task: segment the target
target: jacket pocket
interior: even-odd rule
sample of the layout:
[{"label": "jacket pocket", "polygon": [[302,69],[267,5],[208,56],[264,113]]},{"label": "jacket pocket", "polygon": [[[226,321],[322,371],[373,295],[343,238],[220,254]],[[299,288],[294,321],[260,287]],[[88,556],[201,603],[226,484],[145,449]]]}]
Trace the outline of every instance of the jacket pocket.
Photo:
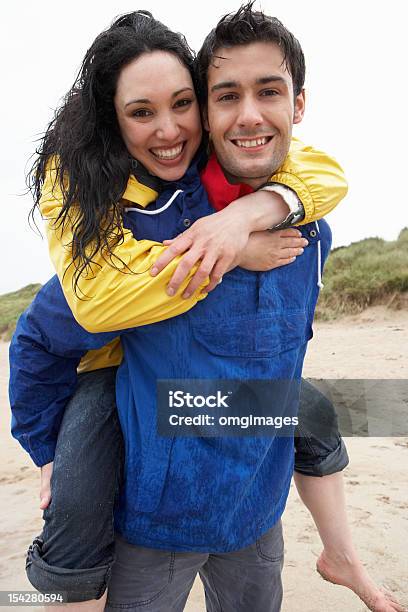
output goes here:
[{"label": "jacket pocket", "polygon": [[299,311],[295,313],[262,316],[256,315],[236,318],[227,321],[214,319],[193,323],[192,332],[196,341],[203,346],[213,355],[226,356],[235,356],[251,358],[271,357],[301,345],[310,338],[310,333],[306,313]]}]

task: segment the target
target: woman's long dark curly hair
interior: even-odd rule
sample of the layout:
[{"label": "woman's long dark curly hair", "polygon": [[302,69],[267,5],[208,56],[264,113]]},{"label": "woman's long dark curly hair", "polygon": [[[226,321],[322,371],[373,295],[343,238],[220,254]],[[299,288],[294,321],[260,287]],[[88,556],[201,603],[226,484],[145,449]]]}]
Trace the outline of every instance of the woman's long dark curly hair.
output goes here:
[{"label": "woman's long dark curly hair", "polygon": [[113,265],[119,260],[123,271],[123,263],[114,253],[115,246],[124,240],[119,202],[126,188],[131,169],[129,154],[121,137],[113,102],[118,78],[123,67],[144,53],[159,50],[175,54],[193,77],[194,56],[183,35],[171,31],[147,11],[136,11],[117,18],[108,29],[100,34],[86,53],[76,80],[49,125],[36,152],[35,161],[28,175],[28,185],[34,199],[31,216],[39,205],[49,162],[55,158],[57,172],[54,187],[58,185],[62,192],[63,204],[55,225],[63,229],[67,222],[72,226],[73,235],[72,242],[73,287],[76,293],[80,276],[89,273],[96,253],[101,251],[106,260]]}]

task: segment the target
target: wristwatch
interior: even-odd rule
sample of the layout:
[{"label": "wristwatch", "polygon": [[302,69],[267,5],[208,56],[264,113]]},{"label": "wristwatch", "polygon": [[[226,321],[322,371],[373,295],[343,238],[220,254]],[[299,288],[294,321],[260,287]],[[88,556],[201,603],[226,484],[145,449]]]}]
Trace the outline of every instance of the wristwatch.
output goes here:
[{"label": "wristwatch", "polygon": [[272,191],[281,196],[289,208],[289,213],[283,221],[270,228],[269,231],[273,231],[287,228],[303,220],[305,216],[305,211],[302,202],[294,191],[290,188],[281,184],[273,183],[267,183],[260,188],[260,190]]}]

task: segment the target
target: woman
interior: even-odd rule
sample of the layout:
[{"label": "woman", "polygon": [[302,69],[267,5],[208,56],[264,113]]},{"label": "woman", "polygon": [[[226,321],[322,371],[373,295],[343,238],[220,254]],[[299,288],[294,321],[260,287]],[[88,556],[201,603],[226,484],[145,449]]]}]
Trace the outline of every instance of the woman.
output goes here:
[{"label": "woman", "polygon": [[[109,127],[109,140],[104,140],[103,126],[96,121],[87,126],[92,134],[83,134],[84,151],[89,144],[88,157],[89,166],[85,166],[85,171],[80,175],[79,156],[75,157],[71,143],[65,148],[66,142],[59,131],[65,120],[64,113],[69,115],[75,105],[90,100],[101,85],[102,80],[85,79],[79,96],[75,89],[72,93],[74,104],[66,105],[50,131],[44,143],[43,155],[39,167],[40,173],[37,177],[37,195],[38,197],[41,180],[46,175],[45,168],[52,155],[59,154],[59,160],[57,165],[64,206],[60,218],[62,222],[62,235],[66,237],[66,232],[70,233],[72,224],[73,229],[72,252],[74,264],[68,272],[66,281],[73,281],[73,285],[65,285],[68,299],[75,303],[76,290],[85,291],[87,295],[95,290],[95,278],[99,281],[103,274],[112,279],[112,274],[122,282],[134,281],[138,279],[114,269],[106,259],[112,256],[122,266],[137,273],[142,269],[146,271],[160,249],[158,245],[143,245],[142,256],[148,252],[148,256],[142,258],[140,248],[132,261],[129,255],[130,249],[125,250],[126,257],[122,258],[117,247],[128,246],[133,242],[129,232],[123,234],[121,226],[121,212],[116,203],[124,193],[124,199],[131,199],[129,184],[125,192],[125,188],[129,175],[128,155],[115,131],[115,121],[113,117],[112,96],[107,96],[107,115],[104,119]],[[174,167],[183,174],[187,169],[199,143],[200,133],[198,126],[198,113],[184,127],[181,151],[176,150],[176,146],[169,149],[152,145],[148,149],[159,161],[150,166],[150,158],[143,160],[147,169],[166,180],[176,180],[181,177],[172,173]],[[99,37],[85,58],[83,75],[88,76],[85,69],[98,63],[98,54],[105,43],[109,43],[113,48],[118,49],[118,61],[120,67],[119,56],[121,37],[124,30],[131,27],[133,36],[143,34],[146,39],[148,33],[155,29],[160,30],[161,26],[152,20],[146,25],[147,17],[140,14],[125,17],[117,21],[108,32]],[[132,142],[132,131],[125,126],[129,121],[129,116],[121,116],[119,103],[121,92],[125,92],[130,81],[126,77],[126,66],[120,70],[116,69],[116,76],[119,71],[119,80],[107,84],[107,89],[114,93],[116,113],[122,137],[130,153],[137,152],[138,141]],[[60,260],[59,267],[66,272],[66,263],[70,260],[71,254],[70,249],[63,250],[57,241],[62,239],[54,227],[48,230],[54,253],[58,249]],[[144,302],[144,311],[137,323],[151,322],[164,318],[163,313],[158,311],[163,307],[162,303],[152,308],[147,298]],[[176,112],[184,113],[183,107],[194,107],[194,96],[185,96],[185,90],[193,91],[190,82],[185,82],[181,79],[182,98],[175,97]],[[103,169],[99,176],[100,180],[94,193],[95,198],[92,203],[83,185],[92,184],[92,164],[100,164]],[[180,47],[162,47],[172,54],[176,53],[186,67],[190,68],[185,46],[180,53]],[[136,323],[126,313],[120,326],[111,320],[106,330],[122,328]],[[186,301],[180,306],[180,310],[176,312],[174,308],[166,312],[165,317],[172,316],[190,307],[198,299],[197,295],[190,304]],[[116,316],[120,316],[119,302],[124,299],[122,294],[120,298],[114,296],[112,306],[114,312],[116,307]],[[261,229],[247,223],[244,233],[243,244],[247,242],[248,234],[256,229]],[[230,224],[233,207],[229,206],[228,212],[219,223]],[[107,394],[107,389],[103,384],[98,373],[99,395]],[[176,74],[178,67],[173,57],[166,57]],[[153,280],[144,278],[142,285],[143,290]],[[82,203],[92,204],[91,215],[86,207],[82,207]],[[111,482],[111,488],[116,486],[116,476],[114,473]],[[167,165],[168,169],[161,175],[157,170],[163,170],[162,165]],[[169,300],[162,296],[158,299],[164,300],[168,309]],[[243,225],[241,220],[234,226],[241,229]],[[90,307],[95,309],[95,301],[89,300]],[[88,356],[88,369],[92,369],[91,361]],[[64,182],[65,175],[69,177],[68,186]],[[99,271],[94,267],[103,262]],[[295,240],[295,247],[300,248],[300,243]],[[140,55],[133,51],[133,59]],[[43,204],[50,204],[45,196]],[[91,145],[95,146],[95,140],[98,146],[93,151]],[[245,265],[245,259],[240,259],[240,264]],[[79,202],[81,207],[74,206],[74,202]],[[112,395],[112,380],[110,381],[110,392]],[[110,489],[108,497],[112,500],[112,493]],[[252,257],[250,247],[247,256]],[[141,52],[152,51],[150,47]],[[45,209],[47,216],[51,210]],[[149,307],[153,312],[148,315]],[[53,502],[56,502],[53,490]],[[37,543],[37,552],[41,546]],[[99,606],[101,603],[89,604]],[[142,180],[146,177],[138,175]],[[142,120],[147,115],[141,115]],[[98,285],[98,299],[100,294]],[[136,151],[132,150],[135,144]],[[109,298],[112,302],[112,293]],[[90,384],[88,375],[87,384]],[[122,239],[124,244],[119,244]],[[54,481],[53,486],[58,486]],[[229,257],[233,261],[235,257]],[[113,168],[115,172],[110,172]],[[112,371],[109,376],[113,376]]]}]

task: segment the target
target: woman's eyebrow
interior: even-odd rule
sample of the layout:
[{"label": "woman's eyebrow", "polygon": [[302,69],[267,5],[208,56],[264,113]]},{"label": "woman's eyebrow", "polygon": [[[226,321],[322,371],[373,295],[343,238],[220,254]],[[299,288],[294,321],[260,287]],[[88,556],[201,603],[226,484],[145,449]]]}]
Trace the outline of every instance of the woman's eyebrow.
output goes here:
[{"label": "woman's eyebrow", "polygon": [[189,87],[185,87],[181,89],[176,91],[172,95],[173,98],[177,96],[185,91],[193,91],[193,88]]},{"label": "woman's eyebrow", "polygon": [[146,98],[142,98],[140,99],[135,99],[131,100],[125,104],[125,108],[130,105],[136,103],[149,104],[150,102],[150,100]]},{"label": "woman's eyebrow", "polygon": [[[131,100],[125,104],[125,108],[130,105],[133,104],[137,103],[142,104],[150,104],[151,100],[147,98],[141,98],[139,99],[135,99]],[[193,92],[193,89],[190,87],[185,87],[173,93],[171,97],[174,98],[185,91],[189,91]]]}]

